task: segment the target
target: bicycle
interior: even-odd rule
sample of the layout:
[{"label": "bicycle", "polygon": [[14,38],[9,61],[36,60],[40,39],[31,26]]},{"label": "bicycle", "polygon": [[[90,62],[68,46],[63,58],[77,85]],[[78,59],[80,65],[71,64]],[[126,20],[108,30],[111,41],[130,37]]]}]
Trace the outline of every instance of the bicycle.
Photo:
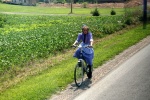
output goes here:
[{"label": "bicycle", "polygon": [[78,59],[78,61],[75,67],[74,72],[74,79],[76,86],[80,87],[82,85],[84,77],[85,72],[88,77],[89,72],[89,68],[87,63],[86,62],[83,58],[82,51],[83,53],[83,48],[89,48],[88,44],[87,46],[72,46],[74,47],[78,47],[80,50],[80,58],[82,59]]}]

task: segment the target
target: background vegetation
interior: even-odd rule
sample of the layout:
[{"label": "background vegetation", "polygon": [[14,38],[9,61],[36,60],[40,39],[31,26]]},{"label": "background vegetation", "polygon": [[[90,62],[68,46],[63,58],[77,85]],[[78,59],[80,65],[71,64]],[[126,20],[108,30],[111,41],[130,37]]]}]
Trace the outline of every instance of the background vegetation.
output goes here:
[{"label": "background vegetation", "polygon": [[[120,15],[121,16],[103,16],[99,17],[85,16],[68,16],[70,17],[64,16],[33,16],[11,15],[1,15],[4,20],[2,26],[4,27],[0,29],[0,49],[1,53],[0,58],[1,59],[0,66],[0,70],[1,74],[5,73],[8,70],[15,67],[16,66],[20,66],[20,67],[27,63],[35,60],[36,59],[49,57],[51,55],[55,54],[56,51],[61,51],[70,47],[74,41],[77,35],[80,31],[79,29],[81,28],[82,24],[87,24],[90,28],[90,29],[93,33],[94,37],[102,37],[106,34],[111,34],[122,29],[126,27],[127,24],[125,24],[126,20],[125,20],[124,16]],[[138,21],[133,21],[136,22]]]}]

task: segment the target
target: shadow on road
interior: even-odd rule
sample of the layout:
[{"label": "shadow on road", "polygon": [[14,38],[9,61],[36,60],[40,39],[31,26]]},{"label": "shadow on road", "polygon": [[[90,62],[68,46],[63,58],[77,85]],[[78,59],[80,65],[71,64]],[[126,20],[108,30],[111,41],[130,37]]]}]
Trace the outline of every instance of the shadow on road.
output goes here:
[{"label": "shadow on road", "polygon": [[82,85],[79,87],[77,87],[75,83],[74,83],[70,85],[73,87],[69,88],[75,91],[79,90],[80,89],[85,90],[89,88],[90,88],[90,84],[92,84],[92,81],[90,79],[86,78],[85,81],[83,81]]}]

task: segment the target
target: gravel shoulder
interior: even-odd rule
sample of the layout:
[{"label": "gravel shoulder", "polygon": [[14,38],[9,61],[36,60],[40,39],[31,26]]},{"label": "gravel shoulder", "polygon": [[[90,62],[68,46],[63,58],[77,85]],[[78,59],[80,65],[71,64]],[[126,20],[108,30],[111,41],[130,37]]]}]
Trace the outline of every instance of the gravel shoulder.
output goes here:
[{"label": "gravel shoulder", "polygon": [[74,82],[68,85],[66,89],[62,91],[57,93],[50,98],[48,99],[51,100],[72,100],[79,94],[85,91],[91,87],[97,82],[107,75],[107,74],[113,70],[114,70],[121,64],[136,53],[149,44],[150,44],[150,36],[146,37],[146,38],[142,40],[138,43],[130,47],[118,55],[116,56],[111,60],[107,62],[101,66],[97,67],[99,68],[94,69],[93,74],[93,78],[91,80],[87,79],[86,78],[82,86],[78,88],[76,86],[74,83]]}]

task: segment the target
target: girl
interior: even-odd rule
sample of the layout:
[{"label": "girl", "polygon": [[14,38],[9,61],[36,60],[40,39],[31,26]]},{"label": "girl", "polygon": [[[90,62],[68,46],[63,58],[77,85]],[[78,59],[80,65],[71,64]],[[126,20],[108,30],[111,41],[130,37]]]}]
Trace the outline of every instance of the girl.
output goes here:
[{"label": "girl", "polygon": [[[82,52],[83,57],[82,60],[83,58],[88,65],[89,69],[89,74],[87,75],[89,79],[92,78],[92,66],[93,64],[94,52],[92,47],[93,43],[93,39],[92,34],[93,33],[89,32],[89,27],[85,25],[83,25],[82,29],[82,33],[79,33],[76,41],[75,41],[73,45],[75,46],[75,45],[80,43],[81,46],[88,45],[89,48],[84,48],[83,50],[83,54]],[[74,57],[75,57],[79,59],[80,59],[80,49],[77,49],[77,50],[74,55]]]}]

